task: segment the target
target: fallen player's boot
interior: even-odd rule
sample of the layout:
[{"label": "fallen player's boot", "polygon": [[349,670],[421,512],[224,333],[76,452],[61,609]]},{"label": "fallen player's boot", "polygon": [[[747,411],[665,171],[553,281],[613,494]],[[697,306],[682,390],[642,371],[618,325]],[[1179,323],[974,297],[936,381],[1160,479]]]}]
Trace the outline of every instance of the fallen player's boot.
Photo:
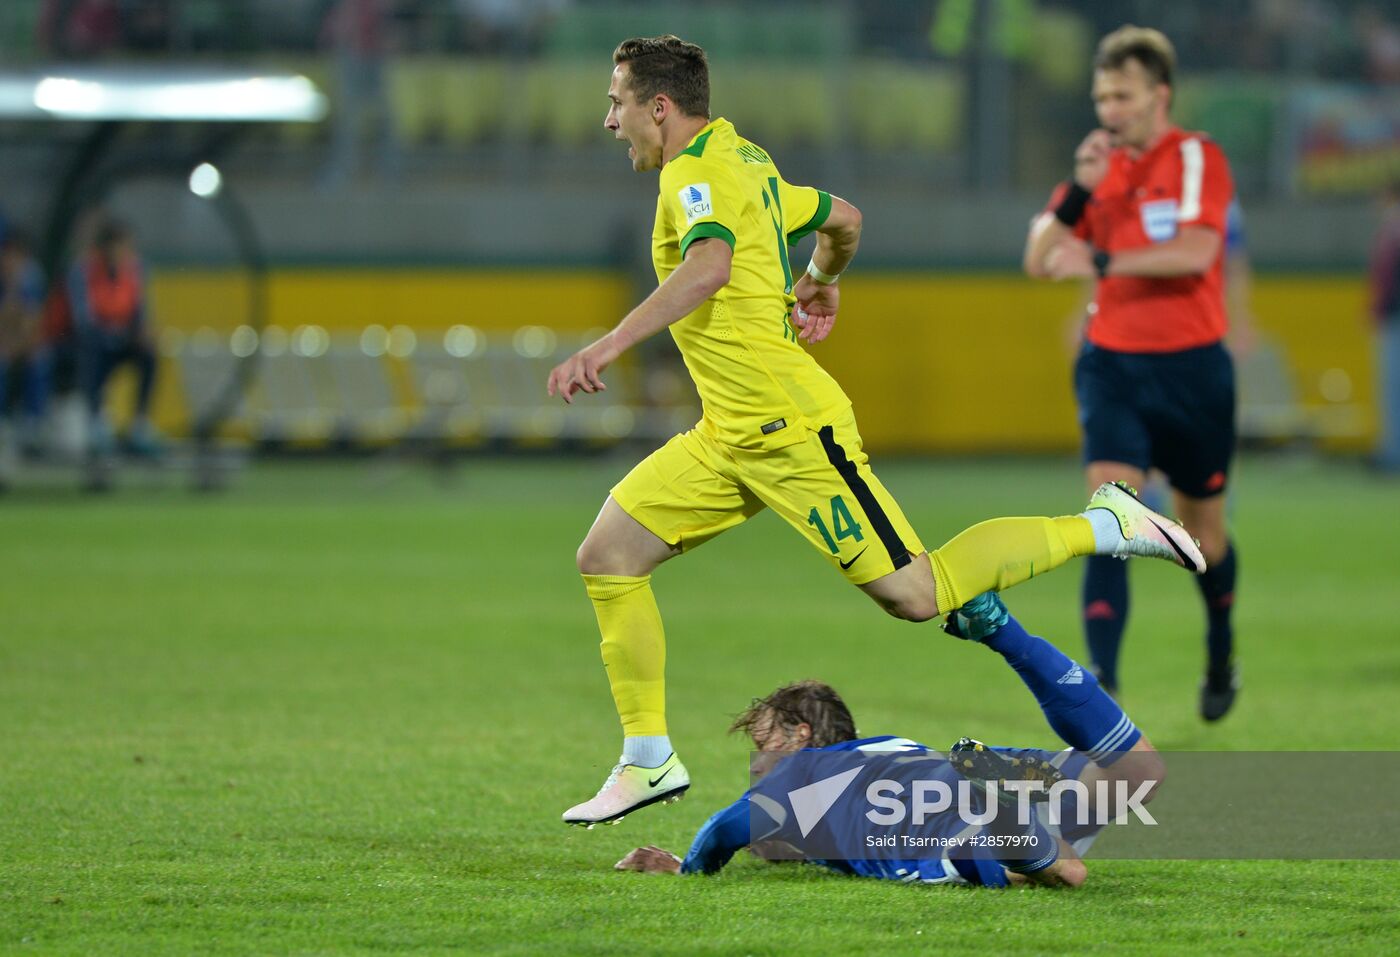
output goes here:
[{"label": "fallen player's boot", "polygon": [[1009,753],[993,749],[972,738],[963,737],[949,749],[948,758],[954,769],[970,782],[984,784],[994,782],[998,784],[997,798],[1000,803],[1009,806],[1017,804],[1017,793],[1005,787],[1007,781],[1041,781],[1045,787],[1028,792],[1029,801],[1036,802],[1048,800],[1050,787],[1068,778],[1047,759],[1030,755]]},{"label": "fallen player's boot", "polygon": [[984,592],[967,601],[963,606],[947,615],[943,628],[945,632],[959,638],[980,642],[1000,629],[1009,619],[1009,611],[995,592]]}]

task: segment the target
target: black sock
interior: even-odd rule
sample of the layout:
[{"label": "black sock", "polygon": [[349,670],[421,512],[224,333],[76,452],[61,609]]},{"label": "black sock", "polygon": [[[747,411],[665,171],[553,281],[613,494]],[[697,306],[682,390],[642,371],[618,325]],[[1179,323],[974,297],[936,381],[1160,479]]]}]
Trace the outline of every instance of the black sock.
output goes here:
[{"label": "black sock", "polygon": [[1221,671],[1230,664],[1233,648],[1233,635],[1231,617],[1237,574],[1237,552],[1232,542],[1228,542],[1225,557],[1209,567],[1205,573],[1197,577],[1197,582],[1206,606],[1208,623],[1206,637],[1208,668],[1213,671]]},{"label": "black sock", "polygon": [[1129,609],[1127,564],[1110,556],[1090,556],[1087,560],[1082,593],[1082,610],[1084,627],[1090,658],[1102,681],[1112,689],[1118,687],[1117,668],[1119,651]]}]

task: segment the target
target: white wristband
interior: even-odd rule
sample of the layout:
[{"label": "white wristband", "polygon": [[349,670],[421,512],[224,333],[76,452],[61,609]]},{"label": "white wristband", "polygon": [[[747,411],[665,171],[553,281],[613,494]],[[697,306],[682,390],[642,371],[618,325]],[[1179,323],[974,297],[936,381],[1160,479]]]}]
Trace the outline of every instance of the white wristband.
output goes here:
[{"label": "white wristband", "polygon": [[827,285],[835,284],[839,280],[840,273],[834,274],[828,274],[819,269],[814,260],[810,260],[806,271],[817,283]]}]

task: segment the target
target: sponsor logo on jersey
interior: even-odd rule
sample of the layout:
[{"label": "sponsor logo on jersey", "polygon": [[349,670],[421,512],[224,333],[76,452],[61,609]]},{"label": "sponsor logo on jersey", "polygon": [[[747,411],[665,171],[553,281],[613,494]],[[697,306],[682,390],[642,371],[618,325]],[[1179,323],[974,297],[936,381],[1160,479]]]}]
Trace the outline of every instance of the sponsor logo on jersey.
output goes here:
[{"label": "sponsor logo on jersey", "polygon": [[682,206],[686,212],[687,224],[692,223],[697,219],[713,215],[710,186],[707,182],[685,186],[679,192],[679,196]]}]

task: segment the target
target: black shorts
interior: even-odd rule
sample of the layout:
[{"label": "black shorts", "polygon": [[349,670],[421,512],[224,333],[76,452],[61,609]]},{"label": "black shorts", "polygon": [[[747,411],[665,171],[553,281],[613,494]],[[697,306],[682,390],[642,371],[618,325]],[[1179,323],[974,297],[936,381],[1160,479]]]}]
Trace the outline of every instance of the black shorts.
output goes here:
[{"label": "black shorts", "polygon": [[1224,492],[1235,442],[1235,381],[1232,359],[1219,343],[1172,353],[1121,353],[1086,344],[1076,363],[1074,381],[1084,439],[1083,461],[1119,461],[1145,470],[1154,466],[1165,473],[1173,487],[1189,497],[1206,498]]}]

